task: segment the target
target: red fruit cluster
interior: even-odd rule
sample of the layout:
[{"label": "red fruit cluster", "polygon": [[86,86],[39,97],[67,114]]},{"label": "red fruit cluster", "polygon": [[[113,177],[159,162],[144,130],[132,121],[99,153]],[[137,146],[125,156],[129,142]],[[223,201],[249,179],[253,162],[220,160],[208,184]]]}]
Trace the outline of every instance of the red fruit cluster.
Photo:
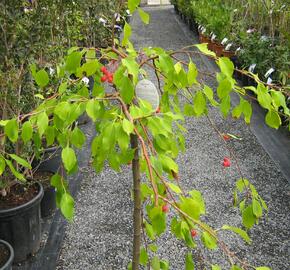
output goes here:
[{"label": "red fruit cluster", "polygon": [[191,235],[193,238],[197,236],[197,231],[193,229],[191,229]]},{"label": "red fruit cluster", "polygon": [[105,82],[108,81],[110,83],[114,82],[113,81],[113,74],[108,71],[104,65],[102,68],[101,66],[101,71],[103,74],[103,76],[101,78],[101,82]]},{"label": "red fruit cluster", "polygon": [[230,159],[226,157],[225,157],[223,161],[223,166],[226,167],[230,167],[231,165]]},{"label": "red fruit cluster", "polygon": [[161,110],[159,106],[156,111],[156,113],[160,113]]},{"label": "red fruit cluster", "polygon": [[169,212],[170,208],[169,204],[166,204],[162,206],[162,212],[167,213]]}]

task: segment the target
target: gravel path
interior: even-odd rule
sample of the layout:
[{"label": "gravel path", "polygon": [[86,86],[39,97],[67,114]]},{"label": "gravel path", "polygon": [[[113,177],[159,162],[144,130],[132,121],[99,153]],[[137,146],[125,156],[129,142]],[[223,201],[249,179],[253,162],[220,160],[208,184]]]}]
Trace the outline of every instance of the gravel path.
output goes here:
[{"label": "gravel path", "polygon": [[[88,167],[83,173],[83,183],[77,199],[75,221],[68,227],[57,269],[61,270],[70,269],[98,270],[125,269],[130,259],[132,234],[132,203],[130,199],[131,175],[129,167],[125,167],[122,173],[118,174],[107,168],[101,174],[97,175]],[[269,206],[269,214],[251,231],[250,236],[254,239],[251,246],[246,245],[238,238],[230,233],[221,236],[240,256],[257,265],[267,265],[276,270],[285,270],[290,269],[290,221],[289,208],[290,187],[285,178],[243,121],[223,120],[215,109],[210,109],[209,114],[220,130],[240,136],[244,140],[228,142],[234,148],[242,170],[245,175],[256,187]],[[208,216],[205,218],[208,223],[217,227],[227,224],[241,226],[241,219],[237,210],[232,208],[232,191],[235,181],[239,176],[233,166],[226,170],[222,169],[221,160],[229,154],[205,118],[188,120],[186,126],[188,133],[186,141],[187,151],[178,158],[182,186],[187,190],[194,189],[200,190],[205,198]],[[169,49],[177,49],[198,41],[178,19],[171,7],[147,7],[147,11],[151,14],[151,23],[147,26],[143,26],[137,16],[133,17],[132,22],[135,32],[132,40],[137,47],[146,46],[159,46]],[[159,239],[160,246],[159,255],[170,260],[171,269],[177,270],[184,269],[184,253],[188,250],[181,243],[174,239],[170,233],[166,233]],[[228,265],[218,251],[201,254],[216,263],[220,263],[224,269],[229,269]],[[206,60],[200,58],[195,60],[200,67],[204,68]],[[211,65],[206,64],[207,68],[214,69]]]}]

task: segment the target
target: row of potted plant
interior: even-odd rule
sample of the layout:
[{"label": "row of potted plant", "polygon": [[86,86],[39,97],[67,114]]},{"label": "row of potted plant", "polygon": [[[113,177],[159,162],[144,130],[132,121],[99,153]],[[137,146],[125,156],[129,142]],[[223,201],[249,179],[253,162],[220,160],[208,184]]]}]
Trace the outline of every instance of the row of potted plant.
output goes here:
[{"label": "row of potted plant", "polygon": [[200,26],[199,32],[208,39],[206,41],[224,45],[227,50],[235,54],[238,58],[236,62],[240,68],[249,69],[253,72],[260,75],[258,76],[267,83],[278,83],[285,86],[289,85],[290,55],[290,46],[288,34],[290,25],[289,6],[282,1],[254,1],[248,0],[243,1],[225,0],[227,1],[215,0],[211,1],[207,0],[172,0],[176,10],[186,17],[191,24],[193,21]]}]

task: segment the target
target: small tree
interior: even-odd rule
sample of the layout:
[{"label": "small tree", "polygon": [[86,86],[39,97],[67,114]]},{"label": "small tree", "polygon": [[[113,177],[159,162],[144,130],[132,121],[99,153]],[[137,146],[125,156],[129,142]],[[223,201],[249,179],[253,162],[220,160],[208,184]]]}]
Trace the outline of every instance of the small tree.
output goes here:
[{"label": "small tree", "polygon": [[[0,121],[4,129],[1,139],[6,138],[13,143],[19,140],[26,144],[31,143],[38,149],[43,138],[48,145],[57,144],[62,148],[62,165],[58,173],[52,177],[51,183],[56,189],[57,204],[66,218],[72,220],[74,213],[74,201],[70,194],[63,173],[64,169],[69,175],[77,171],[77,160],[75,148],[82,148],[86,139],[83,133],[76,123],[78,117],[85,113],[91,118],[95,125],[97,133],[91,145],[92,165],[98,173],[107,161],[112,169],[121,172],[121,165],[132,162],[134,209],[134,226],[133,257],[128,269],[138,270],[140,264],[155,269],[169,269],[169,262],[160,259],[156,256],[149,258],[149,249],[154,253],[157,249],[155,245],[148,245],[149,240],[154,242],[167,228],[167,213],[171,207],[174,216],[171,221],[171,232],[190,248],[195,248],[199,240],[196,235],[201,235],[200,240],[207,249],[220,248],[228,258],[232,270],[245,269],[265,270],[270,268],[252,266],[230,251],[217,233],[221,230],[229,230],[241,236],[248,243],[252,242],[246,230],[227,225],[217,229],[213,228],[200,219],[206,212],[205,203],[201,194],[197,189],[186,192],[181,187],[178,174],[178,166],[175,161],[180,151],[185,151],[184,126],[185,116],[192,117],[207,116],[208,105],[219,108],[225,117],[231,112],[233,117],[239,118],[243,116],[246,123],[250,123],[252,108],[246,90],[240,87],[233,77],[235,67],[228,58],[217,58],[214,53],[208,50],[206,44],[188,46],[178,51],[166,51],[161,48],[145,48],[137,52],[130,42],[131,26],[125,22],[122,44],[115,40],[112,30],[113,46],[105,49],[95,48],[72,48],[62,63],[57,66],[57,74],[49,80],[59,82],[55,92],[44,97],[43,103],[32,112],[14,119]],[[235,162],[240,174],[234,193],[234,205],[239,206],[243,220],[243,225],[247,230],[254,226],[262,216],[267,207],[264,201],[255,188],[242,174],[232,151],[230,158],[224,158],[223,167],[231,167],[231,159]],[[290,115],[282,91],[271,89],[265,85],[254,74],[248,74],[258,81],[258,88],[250,87],[246,89],[256,93],[259,104],[268,110],[265,123],[274,128],[279,128],[281,122],[278,109],[283,106],[285,114]],[[192,56],[201,53],[215,59],[220,71],[216,76],[218,85],[216,94],[198,75],[212,76],[197,69]],[[7,166],[18,180],[26,181],[20,170],[16,171],[11,162],[11,158],[24,168],[30,165],[20,157],[1,151],[0,156],[1,175]],[[157,92],[151,83],[142,79],[148,77],[144,67],[154,69],[161,99],[159,108],[154,105],[155,99],[151,100],[136,94],[138,89]],[[137,10],[144,23],[149,24],[149,15],[138,7],[139,0],[128,0],[128,7],[131,13]],[[37,78],[36,82],[44,89],[49,87],[48,75],[44,69],[32,74],[46,74]],[[233,91],[240,97],[240,104],[232,109],[229,97]],[[185,260],[186,269],[194,269],[192,254],[188,253]],[[91,94],[88,88],[88,76],[95,81]],[[179,60],[178,53],[190,56],[186,62]],[[226,141],[227,137],[213,125],[219,137]],[[211,268],[217,270],[221,267],[211,262]],[[109,64],[105,67],[100,62],[105,58]],[[141,181],[141,172],[146,176],[146,180]],[[141,234],[146,234],[145,241],[141,241]],[[150,88],[141,87],[148,83]],[[180,96],[187,102],[181,103]],[[105,90],[111,86],[111,93]]]}]

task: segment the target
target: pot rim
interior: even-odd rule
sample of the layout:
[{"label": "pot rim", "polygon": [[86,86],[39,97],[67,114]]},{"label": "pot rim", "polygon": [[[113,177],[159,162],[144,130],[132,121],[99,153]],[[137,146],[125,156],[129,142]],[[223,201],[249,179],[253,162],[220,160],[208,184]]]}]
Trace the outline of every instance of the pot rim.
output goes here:
[{"label": "pot rim", "polygon": [[9,243],[5,241],[0,239],[0,243],[4,244],[8,249],[10,253],[9,259],[6,262],[2,267],[1,269],[4,269],[7,268],[10,264],[11,266],[14,259],[14,251],[12,247]]},{"label": "pot rim", "polygon": [[5,217],[13,216],[17,214],[18,213],[22,213],[27,210],[29,209],[39,202],[40,202],[44,194],[44,192],[42,184],[38,182],[35,182],[35,184],[37,184],[39,188],[39,192],[38,193],[33,199],[29,201],[24,204],[8,209],[6,209],[0,210],[0,218]]}]

